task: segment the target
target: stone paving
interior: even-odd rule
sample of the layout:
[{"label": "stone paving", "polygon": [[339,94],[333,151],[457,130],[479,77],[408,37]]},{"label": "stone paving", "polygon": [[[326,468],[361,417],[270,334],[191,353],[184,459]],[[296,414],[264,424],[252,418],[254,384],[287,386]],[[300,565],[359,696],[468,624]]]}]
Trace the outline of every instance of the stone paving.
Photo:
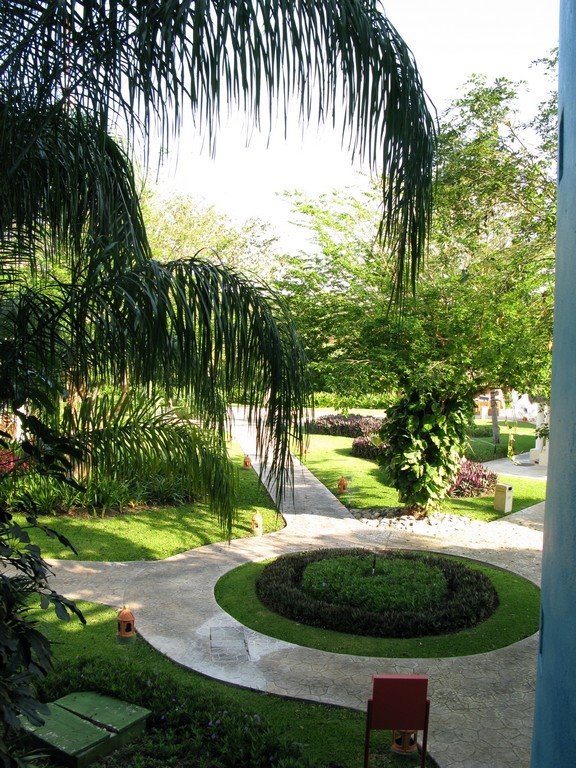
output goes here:
[{"label": "stone paving", "polygon": [[[463,530],[447,531],[436,525],[410,532],[372,528],[351,517],[346,508],[301,465],[296,463],[294,495],[281,509],[287,524],[283,530],[272,534],[202,547],[159,562],[106,563],[54,561],[55,587],[70,598],[104,603],[117,608],[127,604],[135,612],[138,631],[152,645],[178,663],[216,679],[270,693],[339,705],[365,711],[373,673],[428,674],[431,704],[429,752],[441,768],[515,768],[529,764],[537,649],[537,634],[504,649],[474,656],[433,659],[389,659],[351,656],[308,649],[268,637],[248,629],[220,609],[214,598],[214,585],[221,575],[245,562],[269,558],[285,552],[320,547],[352,546],[427,549],[471,557],[509,569],[539,584],[541,560],[543,504],[492,523],[473,522]],[[236,435],[248,454],[255,450],[247,431],[239,424]]]}]

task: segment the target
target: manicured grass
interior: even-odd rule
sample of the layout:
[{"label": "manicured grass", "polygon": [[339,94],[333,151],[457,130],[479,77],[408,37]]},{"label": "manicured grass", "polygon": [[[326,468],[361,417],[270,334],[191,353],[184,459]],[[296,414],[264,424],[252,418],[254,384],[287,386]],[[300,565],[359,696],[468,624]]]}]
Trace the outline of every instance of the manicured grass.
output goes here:
[{"label": "manicured grass", "polygon": [[351,456],[352,438],[326,435],[311,435],[305,461],[307,467],[329,490],[336,494],[339,477],[344,476],[348,481],[348,490],[338,498],[347,506],[355,508],[365,508],[375,506],[394,506],[398,505],[397,492],[384,483],[381,470],[375,462]]},{"label": "manicured grass", "polygon": [[[225,534],[216,518],[204,504],[199,503],[170,507],[157,507],[134,510],[121,514],[103,517],[87,515],[81,516],[58,516],[42,518],[42,522],[68,538],[79,552],[77,556],[55,538],[49,538],[36,531],[31,532],[32,541],[39,544],[44,558],[107,561],[126,561],[163,559],[187,550],[226,539]],[[283,527],[283,522],[267,493],[253,470],[238,469],[238,476],[238,513],[232,529],[232,538],[240,538],[252,535],[251,518],[256,511],[262,514],[264,532],[270,532]],[[230,451],[232,459],[240,469],[242,463],[243,453],[237,445],[232,445]],[[16,517],[25,526],[24,520]]]},{"label": "manicured grass", "polygon": [[468,655],[485,652],[506,646],[532,634],[537,631],[539,619],[539,589],[530,582],[512,573],[469,560],[462,559],[468,566],[479,570],[490,578],[498,593],[500,605],[491,617],[476,627],[449,635],[408,639],[393,639],[364,637],[310,627],[285,618],[268,610],[256,597],[255,582],[267,562],[248,563],[225,574],[216,584],[215,595],[219,604],[225,611],[250,628],[267,635],[293,643],[336,653],[391,658],[430,658]]},{"label": "manicured grass", "polygon": [[[261,715],[279,733],[289,740],[302,744],[305,756],[326,768],[360,768],[363,763],[365,713],[342,708],[300,701],[251,691],[217,682],[176,665],[138,638],[134,644],[123,645],[116,643],[116,613],[108,607],[92,604],[78,603],[88,622],[84,628],[78,621],[61,622],[49,611],[37,611],[41,629],[54,642],[55,669],[44,688],[48,694],[60,672],[66,674],[68,667],[77,663],[79,659],[89,658],[92,668],[96,665],[102,670],[101,677],[122,681],[137,673],[142,687],[154,685],[160,679],[169,688],[170,680],[187,685],[196,698],[200,697],[205,700],[207,714],[216,697],[221,706],[241,707],[244,711]],[[380,748],[375,760],[371,760],[371,768],[395,768],[411,766],[413,762],[389,753],[389,735],[379,732],[374,734],[372,755]],[[427,761],[429,768],[435,765],[432,761]]]},{"label": "manicured grass", "polygon": [[[474,461],[483,462],[508,456],[508,444],[511,434],[514,439],[514,454],[526,453],[535,446],[534,425],[524,422],[517,422],[499,421],[501,442],[495,446],[490,437],[470,437],[466,457]],[[475,422],[479,426],[491,427],[491,421],[479,420]]]},{"label": "manicured grass", "polygon": [[[343,475],[348,481],[348,491],[337,497],[349,508],[364,509],[372,507],[398,506],[398,496],[396,491],[385,484],[382,472],[376,462],[351,456],[350,452],[352,443],[352,438],[323,435],[311,435],[305,463],[309,470],[331,491],[337,496],[338,479]],[[447,498],[442,503],[442,511],[463,515],[475,519],[490,521],[502,517],[503,513],[494,510],[493,495],[483,497],[456,499]],[[501,475],[497,481],[513,486],[513,513],[545,500],[546,481]]]},{"label": "manicured grass", "polygon": [[[498,475],[498,482],[504,484],[512,486],[513,490],[513,497],[512,512],[516,512],[544,501],[546,493],[546,481],[544,480],[505,475]],[[489,522],[505,516],[502,512],[494,510],[494,497],[492,495],[478,498],[448,498],[443,501],[443,511],[466,516],[472,519],[482,520]]]}]

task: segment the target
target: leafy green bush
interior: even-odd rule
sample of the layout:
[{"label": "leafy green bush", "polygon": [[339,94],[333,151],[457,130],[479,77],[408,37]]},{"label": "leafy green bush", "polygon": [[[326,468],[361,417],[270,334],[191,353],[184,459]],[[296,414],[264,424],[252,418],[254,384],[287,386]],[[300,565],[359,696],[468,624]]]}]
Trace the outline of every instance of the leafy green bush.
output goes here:
[{"label": "leafy green bush", "polygon": [[386,419],[379,432],[380,439],[388,446],[379,459],[383,468],[386,482],[398,491],[400,502],[412,506],[425,513],[430,509],[436,507],[445,496],[459,468],[460,460],[464,453],[471,403],[468,397],[454,388],[446,390],[438,386],[432,386],[427,389],[414,389],[406,393],[395,406],[388,409]]},{"label": "leafy green bush", "polygon": [[482,464],[464,458],[461,463],[456,477],[448,491],[448,495],[452,497],[476,497],[493,493],[497,480],[497,474],[491,471]]},{"label": "leafy green bush", "polygon": [[348,410],[348,406],[365,409],[384,409],[392,403],[394,398],[392,394],[378,392],[374,393],[363,392],[354,394],[353,398],[348,398],[332,392],[319,391],[314,393],[314,404],[316,408],[331,408],[344,411]]},{"label": "leafy green bush", "polygon": [[412,637],[447,634],[474,626],[489,617],[498,606],[498,596],[490,580],[481,573],[451,559],[419,553],[389,552],[377,555],[375,559],[400,559],[417,566],[413,580],[414,590],[418,590],[416,582],[422,563],[427,568],[439,569],[448,585],[440,597],[424,608],[406,606],[403,611],[397,607],[387,610],[372,610],[346,602],[336,603],[310,595],[303,587],[304,573],[311,564],[325,559],[360,558],[373,562],[374,552],[361,549],[325,549],[286,555],[267,565],[256,581],[256,595],[268,609],[300,623],[332,630],[376,637]]},{"label": "leafy green bush", "polygon": [[444,575],[440,569],[423,562],[401,558],[384,558],[373,556],[344,556],[319,560],[309,564],[304,570],[301,584],[303,591],[317,599],[336,604],[365,608],[370,611],[384,611],[423,610],[439,602],[447,591],[448,586]]},{"label": "leafy green bush", "polygon": [[375,441],[373,438],[365,436],[361,436],[353,439],[351,450],[351,455],[358,458],[363,458],[371,460],[378,460],[378,459],[384,451],[386,447],[383,443]]},{"label": "leafy green bush", "polygon": [[51,476],[38,473],[35,469],[8,477],[0,484],[0,492],[3,502],[9,511],[15,512],[33,509],[38,516],[51,515],[65,512],[78,503],[79,490],[63,483]]},{"label": "leafy green bush", "polygon": [[231,708],[216,697],[209,698],[199,692],[192,684],[188,685],[166,673],[151,672],[128,660],[115,665],[113,674],[98,659],[81,659],[54,672],[42,683],[42,700],[53,700],[73,691],[88,690],[116,697],[147,708],[152,712],[148,732],[139,741],[137,750],[129,744],[97,764],[109,768],[163,768],[168,765],[183,768],[307,768],[310,764],[303,754],[300,746],[285,739],[264,722],[260,714]]},{"label": "leafy green bush", "polygon": [[308,430],[310,434],[323,434],[336,436],[353,437],[366,436],[374,434],[382,427],[383,420],[370,416],[364,416],[356,414],[350,414],[346,416],[342,414],[330,414],[319,418],[309,423]]}]

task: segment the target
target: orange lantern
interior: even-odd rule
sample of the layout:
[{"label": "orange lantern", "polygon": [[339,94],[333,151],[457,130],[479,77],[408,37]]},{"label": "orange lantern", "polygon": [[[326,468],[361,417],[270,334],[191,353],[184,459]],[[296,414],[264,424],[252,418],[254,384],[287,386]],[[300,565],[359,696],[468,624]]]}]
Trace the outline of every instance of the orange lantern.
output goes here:
[{"label": "orange lantern", "polygon": [[135,621],[134,614],[125,606],[117,613],[117,626],[118,624],[117,638],[118,642],[123,643],[130,642],[134,640],[136,636]]},{"label": "orange lantern", "polygon": [[348,488],[348,482],[344,476],[341,476],[338,482],[338,493],[341,494],[346,492]]},{"label": "orange lantern", "polygon": [[418,749],[416,740],[417,736],[417,731],[399,730],[394,730],[392,733],[392,739],[391,750],[397,754],[407,755],[418,754]]},{"label": "orange lantern", "polygon": [[247,453],[244,457],[243,463],[243,467],[244,469],[248,469],[252,468],[252,464],[250,456]]}]

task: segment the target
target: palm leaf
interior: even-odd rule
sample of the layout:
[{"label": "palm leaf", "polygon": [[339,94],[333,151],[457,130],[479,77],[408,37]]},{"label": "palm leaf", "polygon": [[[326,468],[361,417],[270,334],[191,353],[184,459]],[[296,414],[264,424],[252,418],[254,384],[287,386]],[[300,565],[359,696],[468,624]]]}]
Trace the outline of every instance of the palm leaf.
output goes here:
[{"label": "palm leaf", "polygon": [[212,430],[205,430],[188,420],[183,419],[172,408],[166,408],[162,398],[151,398],[144,394],[133,391],[122,393],[105,393],[82,400],[77,408],[66,408],[64,427],[85,450],[91,478],[97,482],[98,478],[130,479],[134,475],[142,476],[145,472],[164,471],[168,468],[187,484],[190,493],[207,499],[209,508],[218,516],[221,523],[230,535],[235,502],[235,474],[227,455],[225,442],[220,434]]},{"label": "palm leaf", "polygon": [[213,143],[222,110],[235,103],[246,111],[254,123],[261,124],[265,112],[269,126],[277,103],[285,113],[289,100],[296,97],[303,121],[343,120],[343,134],[353,154],[364,155],[375,168],[379,164],[383,179],[383,214],[381,236],[396,254],[396,284],[398,294],[409,279],[414,283],[429,223],[435,126],[412,54],[376,2],[369,0],[275,0],[243,0],[239,2],[217,2],[213,0],[134,0],[35,1],[6,0],[0,7],[0,101],[8,103],[15,94],[29,93],[42,105],[73,104],[92,115],[105,131],[125,126],[132,136],[141,130],[147,136],[155,123],[168,144],[187,110]]},{"label": "palm leaf", "polygon": [[[19,274],[26,263],[35,270],[37,258],[66,264],[75,282],[93,279],[92,269],[101,267],[101,254],[106,253],[109,268],[122,269],[150,256],[130,160],[122,149],[102,128],[97,121],[83,113],[79,108],[72,109],[61,103],[50,105],[22,100],[16,95],[3,94],[4,98],[0,103],[0,176],[3,181],[0,191],[0,249],[5,279],[15,272]],[[90,266],[90,258],[97,253],[100,262]]]}]

